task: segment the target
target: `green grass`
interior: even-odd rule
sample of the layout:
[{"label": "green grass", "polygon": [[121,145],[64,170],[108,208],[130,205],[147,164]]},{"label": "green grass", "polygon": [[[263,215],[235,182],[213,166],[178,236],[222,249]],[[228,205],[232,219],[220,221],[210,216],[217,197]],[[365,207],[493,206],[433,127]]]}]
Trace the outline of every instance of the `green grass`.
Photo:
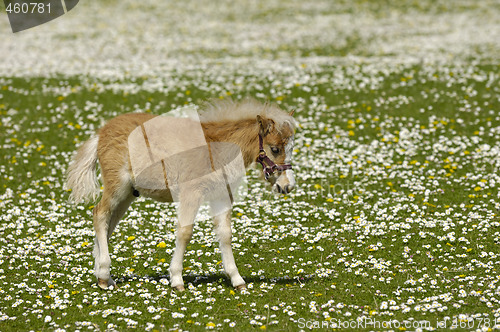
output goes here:
[{"label": "green grass", "polygon": [[[499,326],[500,276],[498,269],[500,237],[500,158],[500,82],[497,46],[487,38],[499,8],[497,2],[447,1],[347,1],[307,3],[301,1],[212,4],[202,8],[197,1],[148,5],[110,0],[96,7],[81,3],[70,14],[49,26],[6,38],[5,57],[13,68],[0,67],[0,331],[92,330],[146,330],[150,331],[218,329],[288,331],[340,325],[340,330],[416,330],[401,322],[428,321],[426,329],[438,328],[463,330]],[[238,268],[249,286],[248,292],[236,293],[223,273],[221,259],[206,208],[202,208],[184,261],[186,293],[175,293],[168,283],[168,267],[174,247],[175,207],[140,198],[132,206],[110,239],[111,272],[120,287],[105,292],[98,288],[93,273],[92,205],[70,205],[63,187],[65,170],[75,149],[108,120],[119,114],[138,111],[159,114],[188,105],[198,105],[211,98],[243,98],[248,96],[274,102],[287,110],[296,109],[297,126],[293,163],[298,187],[287,196],[274,196],[260,178],[259,168],[248,171],[250,197],[233,208],[233,247]],[[61,68],[86,73],[86,69],[74,68],[80,60],[69,61],[73,47],[88,46],[76,49],[96,74],[65,75],[37,51],[50,49],[38,41],[50,40],[53,53],[61,57]],[[114,53],[103,47],[103,55],[92,53],[95,45],[114,45],[116,35],[123,36],[120,52]],[[97,9],[126,17],[114,25],[105,26]],[[471,25],[478,41],[454,40],[455,35],[471,36]],[[402,325],[376,326],[395,319]],[[373,324],[350,325],[368,318]],[[137,22],[125,21],[138,11]],[[38,54],[43,68],[31,61]],[[163,36],[152,45],[151,34]],[[13,56],[18,48],[29,51]],[[166,60],[180,60],[175,67]],[[107,62],[101,72],[94,70]]]},{"label": "green grass", "polygon": [[[395,68],[388,76],[362,70],[350,75],[346,65],[346,83],[381,78],[373,87],[333,88],[327,82],[336,72],[323,67],[308,84],[274,88],[265,80],[247,76],[246,81],[264,86],[259,91],[245,88],[235,92],[222,85],[219,91],[230,91],[235,98],[262,93],[289,108],[296,108],[299,124],[295,155],[299,189],[287,198],[261,192],[256,172],[250,172],[251,184],[263,202],[256,208],[252,202],[244,203],[233,211],[237,262],[243,277],[252,287],[247,294],[234,293],[222,271],[207,217],[198,223],[185,260],[185,281],[192,288],[178,295],[163,284],[173,247],[174,207],[145,201],[135,202],[131,210],[139,212],[126,217],[111,240],[113,272],[119,283],[119,290],[101,291],[96,287],[91,270],[91,215],[88,205],[79,209],[66,203],[67,194],[62,188],[64,169],[76,144],[86,139],[103,120],[138,109],[160,113],[174,107],[218,96],[189,84],[165,94],[141,89],[131,95],[110,87],[128,82],[103,82],[83,77],[29,78],[0,77],[2,124],[1,137],[2,198],[0,208],[4,217],[1,230],[2,314],[18,318],[0,323],[1,330],[64,328],[72,330],[88,322],[96,329],[137,327],[157,330],[227,328],[232,321],[237,329],[297,330],[305,321],[342,322],[362,316],[380,320],[427,320],[434,326],[445,317],[459,318],[459,314],[492,319],[499,316],[493,308],[498,294],[496,265],[499,240],[498,189],[495,183],[499,165],[490,149],[499,142],[498,77],[488,81],[480,79],[498,71],[498,66],[474,66],[474,76],[464,72],[464,67],[426,68],[416,66]],[[404,127],[416,136],[400,137]],[[189,82],[195,78],[179,76],[178,81]],[[132,82],[140,87],[147,79]],[[119,308],[133,308],[131,315]],[[316,93],[303,91],[305,85]],[[427,303],[438,303],[423,310]],[[157,246],[163,241],[167,250]],[[52,322],[43,323],[48,315]]]}]

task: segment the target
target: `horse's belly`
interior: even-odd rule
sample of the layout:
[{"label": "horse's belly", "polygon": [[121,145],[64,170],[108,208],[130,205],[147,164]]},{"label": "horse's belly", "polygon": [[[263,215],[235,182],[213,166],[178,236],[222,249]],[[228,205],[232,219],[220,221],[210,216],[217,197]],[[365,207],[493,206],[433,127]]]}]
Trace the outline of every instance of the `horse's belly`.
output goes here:
[{"label": "horse's belly", "polygon": [[150,198],[160,202],[173,202],[172,196],[170,190],[166,189],[156,189],[140,188],[136,188],[136,189],[142,196]]},{"label": "horse's belly", "polygon": [[138,174],[135,174],[134,179],[134,188],[143,196],[148,197],[161,202],[172,202],[172,195],[169,189],[168,183],[165,172],[164,168],[161,162],[158,162],[151,165]]}]

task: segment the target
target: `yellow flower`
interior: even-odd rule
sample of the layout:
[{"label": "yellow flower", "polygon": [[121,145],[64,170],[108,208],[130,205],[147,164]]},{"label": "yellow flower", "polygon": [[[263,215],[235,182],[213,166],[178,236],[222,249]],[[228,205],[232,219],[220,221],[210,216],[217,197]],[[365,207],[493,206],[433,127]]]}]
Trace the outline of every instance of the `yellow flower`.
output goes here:
[{"label": "yellow flower", "polygon": [[161,241],[163,242],[158,243],[157,246],[157,247],[161,248],[165,248],[167,246],[165,242]]},{"label": "yellow flower", "polygon": [[206,327],[213,328],[215,327],[215,323],[211,322],[210,322],[206,324]]},{"label": "yellow flower", "polygon": [[131,241],[135,239],[135,236],[130,236],[126,239],[129,241]]}]

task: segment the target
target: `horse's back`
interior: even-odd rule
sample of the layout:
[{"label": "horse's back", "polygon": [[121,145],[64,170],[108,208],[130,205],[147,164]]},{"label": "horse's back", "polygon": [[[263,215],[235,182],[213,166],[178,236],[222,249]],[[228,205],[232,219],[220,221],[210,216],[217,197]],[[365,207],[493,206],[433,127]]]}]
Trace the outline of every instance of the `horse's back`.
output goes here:
[{"label": "horse's back", "polygon": [[104,147],[112,142],[115,143],[122,141],[126,142],[129,134],[138,126],[151,119],[157,116],[152,114],[142,113],[126,113],[118,116],[108,121],[98,132],[100,144]]}]

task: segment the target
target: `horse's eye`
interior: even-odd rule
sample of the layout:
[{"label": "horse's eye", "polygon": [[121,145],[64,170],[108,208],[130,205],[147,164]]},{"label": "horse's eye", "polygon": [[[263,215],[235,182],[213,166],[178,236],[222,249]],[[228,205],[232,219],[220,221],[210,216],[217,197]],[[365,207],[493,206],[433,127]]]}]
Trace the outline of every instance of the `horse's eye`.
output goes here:
[{"label": "horse's eye", "polygon": [[278,154],[280,151],[281,150],[277,147],[271,147],[271,152],[272,150],[273,154]]}]

